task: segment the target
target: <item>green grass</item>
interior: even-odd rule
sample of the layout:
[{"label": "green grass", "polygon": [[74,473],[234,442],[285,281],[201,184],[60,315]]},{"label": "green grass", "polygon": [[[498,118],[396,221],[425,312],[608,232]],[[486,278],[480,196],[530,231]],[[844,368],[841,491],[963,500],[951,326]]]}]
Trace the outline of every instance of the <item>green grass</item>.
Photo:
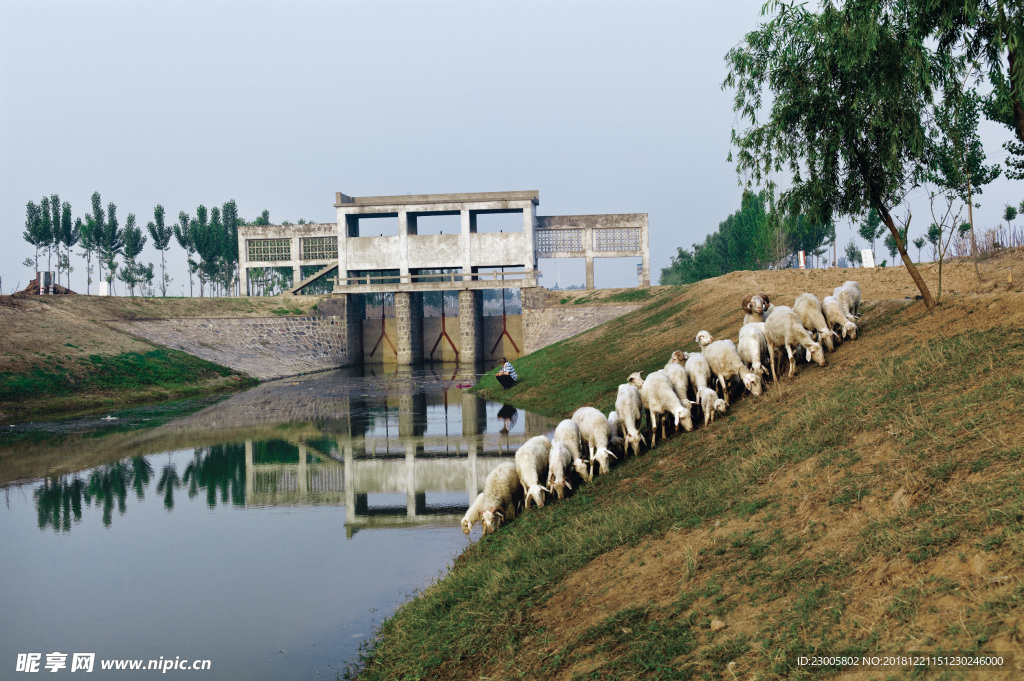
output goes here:
[{"label": "green grass", "polygon": [[[914,645],[969,651],[997,633],[1008,609],[1020,608],[1022,588],[1008,594],[955,592],[939,580],[856,594],[851,582],[875,557],[919,566],[963,552],[1011,552],[1019,562],[1024,554],[1024,446],[1000,433],[1011,431],[1020,410],[996,406],[1024,404],[1024,340],[1016,328],[964,332],[922,343],[891,335],[890,354],[865,356],[843,369],[849,380],[784,382],[755,404],[776,416],[765,420],[748,411],[727,415],[710,428],[670,439],[645,456],[627,461],[565,500],[528,513],[467,549],[450,573],[386,620],[350,672],[366,679],[474,678],[486,670],[501,678],[555,678],[586,663],[587,670],[572,678],[728,678],[728,662],[743,658],[744,670],[768,679],[832,675],[837,671],[798,669],[797,655],[895,652],[911,638],[893,635],[894,626],[918,634],[920,618],[944,598],[957,598],[977,613],[964,626],[915,638]],[[490,374],[477,385],[481,391],[550,415],[565,415],[584,403],[608,410],[627,371],[661,367],[672,348],[635,345],[635,336],[684,315],[688,302],[669,295],[615,322],[615,330],[563,341],[517,361],[520,384],[503,392]],[[701,530],[732,521],[754,523],[680,559],[679,595],[672,602],[636,604],[611,613],[576,638],[560,641],[552,654],[526,669],[521,664],[549,634],[526,614],[559,591],[567,578],[608,552],[632,548],[641,561],[669,530]],[[872,498],[884,505],[904,484],[914,487],[917,501],[904,511],[872,518],[843,546],[823,545],[835,523],[844,523],[852,507]],[[769,609],[772,617],[755,619],[752,633],[711,632],[710,619],[731,620],[741,607]],[[858,433],[883,433],[892,458],[867,465],[869,451],[849,444]],[[821,510],[799,532],[792,531],[801,495],[817,490]],[[861,328],[867,334],[900,328],[913,313],[894,311]],[[780,472],[812,459],[799,491],[775,484]],[[870,621],[852,615],[868,599],[881,599],[878,619]],[[616,588],[613,573],[606,584],[594,583],[592,589]],[[802,373],[840,370],[805,366]]]}]

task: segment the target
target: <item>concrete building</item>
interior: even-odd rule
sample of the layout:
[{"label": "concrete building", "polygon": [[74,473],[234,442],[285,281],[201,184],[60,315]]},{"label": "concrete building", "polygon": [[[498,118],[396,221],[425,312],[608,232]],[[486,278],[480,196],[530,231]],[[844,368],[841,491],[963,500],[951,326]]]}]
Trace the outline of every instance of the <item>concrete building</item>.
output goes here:
[{"label": "concrete building", "polygon": [[[460,362],[476,362],[497,354],[505,337],[518,354],[524,333],[520,325],[518,343],[504,314],[498,340],[491,348],[484,347],[485,325],[481,312],[481,290],[538,288],[538,258],[584,258],[587,289],[594,288],[594,259],[599,258],[640,257],[640,285],[650,286],[648,226],[647,214],[538,216],[539,191],[518,191],[456,194],[354,197],[336,193],[337,223],[244,226],[239,229],[241,288],[248,293],[250,272],[254,268],[291,268],[294,295],[319,280],[333,279],[333,293],[347,322],[349,338],[361,344],[348,355],[361,357],[370,345],[371,361],[378,348],[392,350],[398,364],[412,364],[433,357],[425,357],[422,293],[433,291],[459,291],[459,317],[440,329]],[[364,294],[393,294],[395,315],[391,335],[382,311],[377,328],[361,322],[367,318]],[[478,217],[491,214],[521,214],[521,228],[495,233],[478,232]],[[450,234],[419,234],[418,223],[429,216],[458,216],[460,230]],[[397,219],[397,234],[374,236],[374,220]]]}]

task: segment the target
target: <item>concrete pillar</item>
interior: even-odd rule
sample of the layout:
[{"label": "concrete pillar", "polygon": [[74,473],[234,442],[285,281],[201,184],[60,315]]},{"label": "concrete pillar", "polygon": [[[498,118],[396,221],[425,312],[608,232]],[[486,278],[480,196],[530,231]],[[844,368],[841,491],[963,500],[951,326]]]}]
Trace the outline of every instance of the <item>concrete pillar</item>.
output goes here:
[{"label": "concrete pillar", "polygon": [[461,414],[463,435],[468,437],[480,435],[486,431],[486,402],[481,398],[469,392],[464,392],[462,396],[462,409]]},{"label": "concrete pillar", "polygon": [[399,422],[399,436],[405,438],[416,438],[423,435],[426,425],[427,412],[426,393],[417,390],[410,384],[399,396],[398,418]]},{"label": "concrete pillar", "polygon": [[[460,236],[461,264],[463,274],[472,274],[472,250],[471,245],[472,241],[471,234],[475,232],[475,216],[467,209],[463,209],[460,214],[461,218],[460,227],[461,227]],[[460,298],[460,311],[461,309],[461,296]]]},{"label": "concrete pillar", "polygon": [[410,281],[406,278],[410,273],[409,260],[409,243],[408,239],[409,233],[409,217],[407,211],[398,211],[398,218],[399,254],[399,271],[402,283]]},{"label": "concrete pillar", "polygon": [[348,241],[350,230],[349,222],[354,220],[354,217],[349,215],[339,208],[338,213],[337,242],[338,241],[338,275],[339,280],[336,284],[334,291],[337,292],[343,291],[343,287],[348,284],[345,280],[348,276]]},{"label": "concrete pillar", "polygon": [[343,445],[343,483],[346,513],[346,522],[351,523],[355,522],[355,490],[354,471],[353,448],[350,440],[343,443],[339,441],[339,445]]},{"label": "concrete pillar", "polygon": [[307,454],[307,450],[305,445],[298,445],[298,452],[299,457],[298,468],[298,491],[301,499],[304,499],[308,494],[308,477]]},{"label": "concrete pillar", "polygon": [[594,279],[594,259],[591,255],[586,258],[586,289],[591,290],[595,288]]},{"label": "concrete pillar", "polygon": [[416,447],[413,443],[407,443],[405,454],[405,466],[407,502],[407,516],[413,518],[417,516],[417,502],[415,469]]},{"label": "concrete pillar", "polygon": [[423,356],[423,314],[422,297],[421,293],[398,292],[394,293],[397,335],[397,364],[406,366],[421,363]]},{"label": "concrete pillar", "polygon": [[648,216],[644,214],[643,224],[641,228],[641,240],[642,262],[641,285],[648,288],[650,284],[649,239]]},{"label": "concrete pillar", "polygon": [[462,290],[459,294],[460,349],[459,360],[461,364],[471,365],[482,360],[484,355],[483,336],[482,291]]},{"label": "concrete pillar", "polygon": [[250,295],[248,286],[247,245],[247,241],[239,233],[238,240],[238,255],[239,289],[240,295],[245,296]]},{"label": "concrete pillar", "polygon": [[[529,271],[535,271],[537,267],[536,254],[535,234],[536,220],[536,207],[531,200],[523,211],[523,220],[524,242],[527,253],[525,265],[525,269]],[[528,278],[531,282],[527,285],[536,286],[537,282],[535,275]]]},{"label": "concrete pillar", "polygon": [[302,280],[301,275],[301,262],[300,241],[300,237],[290,237],[290,254],[291,260],[290,264],[293,270],[293,281],[292,286],[296,285]]}]

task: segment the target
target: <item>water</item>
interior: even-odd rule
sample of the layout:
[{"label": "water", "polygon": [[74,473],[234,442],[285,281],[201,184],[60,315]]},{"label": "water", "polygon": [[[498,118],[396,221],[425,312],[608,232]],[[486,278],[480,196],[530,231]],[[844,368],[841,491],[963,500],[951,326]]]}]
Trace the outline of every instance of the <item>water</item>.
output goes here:
[{"label": "water", "polygon": [[39,670],[45,674],[48,653],[67,653],[61,674],[71,674],[72,653],[96,653],[92,678],[125,678],[134,672],[101,670],[102,660],[124,659],[210,661],[209,671],[167,671],[167,677],[200,676],[205,679],[334,679],[378,624],[409,596],[442,575],[468,541],[458,523],[487,474],[530,436],[551,431],[553,421],[520,411],[513,415],[458,388],[476,379],[444,368],[385,374],[368,368],[366,373],[336,372],[266,384],[225,400],[122,412],[116,418],[0,427],[0,483],[5,503],[0,508],[0,678],[14,677],[19,653],[40,653]]}]

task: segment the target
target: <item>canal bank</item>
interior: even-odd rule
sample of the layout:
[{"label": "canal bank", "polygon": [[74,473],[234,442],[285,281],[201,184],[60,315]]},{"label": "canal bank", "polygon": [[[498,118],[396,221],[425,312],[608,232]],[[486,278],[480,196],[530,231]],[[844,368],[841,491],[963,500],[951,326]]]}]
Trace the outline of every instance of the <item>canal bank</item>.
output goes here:
[{"label": "canal bank", "polygon": [[[1012,405],[1024,400],[1024,345],[1018,336],[1024,308],[1020,292],[988,284],[978,293],[944,294],[945,303],[931,313],[908,297],[906,272],[889,270],[740,272],[678,289],[627,316],[518,360],[519,386],[503,392],[490,374],[477,385],[478,392],[561,418],[585,404],[613,409],[616,386],[631,372],[658,370],[674,349],[696,351],[696,331],[733,339],[743,317],[737,303],[747,292],[766,290],[782,305],[808,289],[822,296],[846,279],[860,279],[865,298],[859,336],[828,356],[828,366],[801,365],[795,379],[782,379],[758,399],[746,395],[708,427],[660,441],[656,449],[619,465],[565,499],[531,510],[463,552],[451,572],[388,619],[350,673],[363,679],[592,678],[787,678],[800,673],[800,654],[873,654],[930,649],[963,652],[1010,651],[1019,675],[1024,659],[1019,628],[1024,557],[1022,429]],[[942,281],[963,292],[978,286],[969,262],[945,267]],[[921,268],[933,286],[937,267]]]}]

